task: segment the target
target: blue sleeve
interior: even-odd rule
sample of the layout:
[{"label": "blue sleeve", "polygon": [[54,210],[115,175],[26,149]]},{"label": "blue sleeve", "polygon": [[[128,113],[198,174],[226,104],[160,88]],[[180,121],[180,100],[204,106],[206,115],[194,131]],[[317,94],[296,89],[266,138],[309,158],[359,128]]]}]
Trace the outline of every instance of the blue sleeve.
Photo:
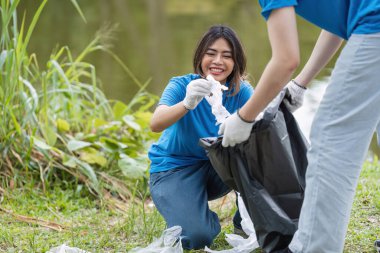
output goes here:
[{"label": "blue sleeve", "polygon": [[241,86],[239,93],[239,108],[241,108],[249,99],[252,95],[254,91],[253,87],[248,83],[243,83]]},{"label": "blue sleeve", "polygon": [[186,94],[186,88],[187,84],[184,79],[178,78],[172,78],[164,90],[159,102],[159,105],[163,105],[172,106],[178,103],[184,99]]},{"label": "blue sleeve", "polygon": [[298,2],[297,0],[259,0],[260,6],[261,4],[262,9],[261,13],[263,17],[267,20],[269,17],[272,10],[282,8],[284,7],[295,6],[299,3]]}]

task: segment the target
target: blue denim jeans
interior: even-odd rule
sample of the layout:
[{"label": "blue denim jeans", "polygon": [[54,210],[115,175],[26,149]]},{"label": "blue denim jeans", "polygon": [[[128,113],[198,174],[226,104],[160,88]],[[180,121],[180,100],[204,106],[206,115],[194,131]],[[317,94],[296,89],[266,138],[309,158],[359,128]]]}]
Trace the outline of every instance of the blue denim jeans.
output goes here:
[{"label": "blue denim jeans", "polygon": [[[208,205],[208,201],[217,199],[227,194],[231,189],[222,182],[209,161],[203,161],[195,165],[162,172],[154,173],[150,174],[150,190],[153,201],[159,211],[164,218],[168,228],[177,225],[182,226],[182,233],[181,237],[183,248],[188,249],[200,249],[210,245],[221,229],[218,217],[215,212],[211,211]],[[237,212],[234,217],[234,224],[240,227],[241,215]]]},{"label": "blue denim jeans", "polygon": [[308,168],[306,176],[306,188],[304,201],[301,212],[298,231],[294,235],[290,248],[294,253],[339,253],[343,252],[345,238],[355,191],[362,166],[373,134],[380,121],[380,33],[367,35],[352,35],[346,45],[338,59],[325,94],[319,107],[313,122],[310,136],[311,148],[308,154]]}]

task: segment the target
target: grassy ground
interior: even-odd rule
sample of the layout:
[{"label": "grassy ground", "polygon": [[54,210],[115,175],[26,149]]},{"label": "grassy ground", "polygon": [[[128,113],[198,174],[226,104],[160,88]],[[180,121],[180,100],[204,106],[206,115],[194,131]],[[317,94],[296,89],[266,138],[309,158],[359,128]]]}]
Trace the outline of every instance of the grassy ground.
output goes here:
[{"label": "grassy ground", "polygon": [[[164,230],[165,226],[164,222],[149,200],[139,204],[131,205],[123,212],[109,209],[107,204],[100,202],[89,197],[83,197],[71,189],[62,190],[57,188],[46,193],[28,187],[22,189],[4,190],[0,189],[0,252],[45,252],[53,247],[64,244],[93,252],[127,252],[134,247],[147,245]],[[380,234],[380,165],[376,162],[365,164],[358,187],[350,222],[349,229],[346,239],[345,252],[374,252],[373,242]],[[212,248],[221,250],[229,247],[224,238],[224,233],[230,233],[232,229],[231,218],[235,210],[233,194],[228,194],[226,198],[210,203],[213,209],[218,213],[222,223],[223,231],[217,238]],[[187,251],[192,253],[204,251]]]}]

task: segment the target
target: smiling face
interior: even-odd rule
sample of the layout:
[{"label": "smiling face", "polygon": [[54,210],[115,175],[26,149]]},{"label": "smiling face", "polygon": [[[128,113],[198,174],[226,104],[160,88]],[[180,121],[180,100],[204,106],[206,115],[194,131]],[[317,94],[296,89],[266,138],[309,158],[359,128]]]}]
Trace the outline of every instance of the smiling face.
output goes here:
[{"label": "smiling face", "polygon": [[232,51],[230,46],[227,41],[223,38],[219,38],[207,49],[202,59],[201,64],[202,71],[205,77],[210,74],[214,77],[214,79],[224,84],[229,76],[232,72],[234,67],[234,61],[232,55]]}]

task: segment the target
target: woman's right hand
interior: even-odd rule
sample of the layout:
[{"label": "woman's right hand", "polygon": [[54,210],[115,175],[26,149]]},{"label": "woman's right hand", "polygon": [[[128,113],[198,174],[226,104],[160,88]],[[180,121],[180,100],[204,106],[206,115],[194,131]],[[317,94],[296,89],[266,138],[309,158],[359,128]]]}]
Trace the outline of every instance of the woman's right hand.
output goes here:
[{"label": "woman's right hand", "polygon": [[186,89],[186,95],[183,101],[183,103],[186,109],[191,110],[195,109],[196,107],[206,95],[210,95],[212,86],[212,82],[205,79],[200,78],[192,81],[189,83]]},{"label": "woman's right hand", "polygon": [[304,97],[305,92],[307,88],[302,86],[298,84],[293,80],[292,80],[285,86],[286,92],[286,94],[284,100],[283,100],[285,104],[289,111],[293,113],[295,111],[303,105]]}]

